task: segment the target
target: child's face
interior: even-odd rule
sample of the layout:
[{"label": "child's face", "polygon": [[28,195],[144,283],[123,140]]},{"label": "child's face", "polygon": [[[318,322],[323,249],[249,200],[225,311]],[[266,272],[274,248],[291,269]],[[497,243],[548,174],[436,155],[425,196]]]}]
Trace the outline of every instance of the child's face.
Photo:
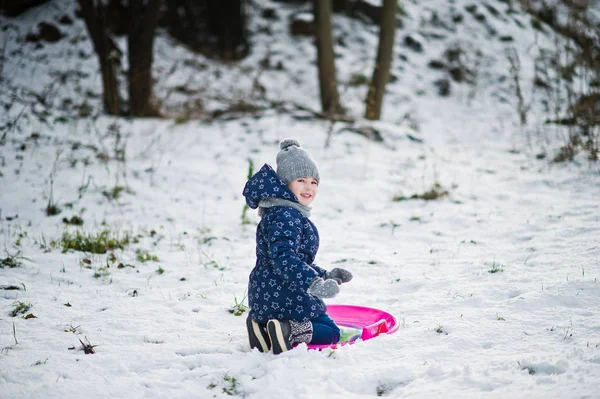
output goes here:
[{"label": "child's face", "polygon": [[312,203],[316,196],[318,192],[318,181],[311,177],[301,177],[289,183],[288,186],[293,193],[302,205],[308,206]]}]

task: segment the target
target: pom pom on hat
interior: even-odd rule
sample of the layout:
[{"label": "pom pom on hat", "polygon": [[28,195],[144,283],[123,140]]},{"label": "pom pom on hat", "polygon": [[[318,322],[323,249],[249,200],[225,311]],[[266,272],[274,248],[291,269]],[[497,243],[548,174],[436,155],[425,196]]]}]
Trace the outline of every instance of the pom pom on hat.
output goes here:
[{"label": "pom pom on hat", "polygon": [[308,152],[300,146],[300,144],[297,140],[288,138],[281,141],[280,146],[281,151],[278,154],[276,158],[277,164],[277,168],[276,172],[286,184],[287,184],[301,177],[312,177],[319,181],[320,179],[318,168]]},{"label": "pom pom on hat", "polygon": [[280,149],[283,150],[284,150],[289,147],[292,146],[300,147],[300,143],[297,140],[293,139],[284,139],[280,144]]}]

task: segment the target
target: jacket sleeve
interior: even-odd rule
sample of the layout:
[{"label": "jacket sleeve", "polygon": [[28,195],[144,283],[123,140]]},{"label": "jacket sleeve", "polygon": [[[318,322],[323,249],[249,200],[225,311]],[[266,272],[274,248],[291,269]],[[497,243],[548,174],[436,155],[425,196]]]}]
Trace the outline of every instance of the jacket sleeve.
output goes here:
[{"label": "jacket sleeve", "polygon": [[315,264],[314,264],[310,266],[317,272],[319,277],[324,277],[324,276],[327,272],[327,270],[320,267]]},{"label": "jacket sleeve", "polygon": [[291,284],[294,282],[299,286],[302,291],[306,291],[314,278],[319,276],[318,272],[312,267],[298,257],[298,250],[301,244],[301,232],[302,225],[300,220],[290,211],[283,211],[277,215],[269,225],[266,232],[269,245],[269,255],[273,262],[274,273],[282,275],[283,279],[287,281]]}]

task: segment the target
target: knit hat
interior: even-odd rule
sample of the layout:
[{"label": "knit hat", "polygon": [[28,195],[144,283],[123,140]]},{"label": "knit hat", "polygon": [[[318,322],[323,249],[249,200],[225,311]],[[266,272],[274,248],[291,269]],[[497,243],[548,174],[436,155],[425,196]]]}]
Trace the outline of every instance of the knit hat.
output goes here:
[{"label": "knit hat", "polygon": [[280,144],[281,150],[276,157],[277,167],[276,173],[280,176],[283,181],[287,184],[301,177],[312,177],[319,181],[320,181],[319,171],[315,163],[311,158],[309,153],[301,147],[298,141],[293,139],[284,139]]}]

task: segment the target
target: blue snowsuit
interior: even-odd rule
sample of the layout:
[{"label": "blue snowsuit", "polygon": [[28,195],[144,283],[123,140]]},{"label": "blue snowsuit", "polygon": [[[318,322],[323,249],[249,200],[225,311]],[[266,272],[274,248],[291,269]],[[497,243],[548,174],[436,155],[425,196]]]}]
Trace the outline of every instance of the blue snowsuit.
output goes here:
[{"label": "blue snowsuit", "polygon": [[[313,264],[319,245],[319,236],[316,226],[297,209],[287,206],[276,206],[269,208],[261,208],[264,212],[256,232],[256,265],[250,274],[248,290],[249,305],[251,309],[250,316],[259,323],[265,323],[270,319],[284,319],[302,321],[312,320],[322,316],[326,317],[326,305],[321,299],[309,294],[307,290],[315,277],[323,277],[327,271]],[[250,208],[256,209],[261,199],[269,197],[277,197],[298,202],[296,197],[271,167],[266,164],[246,182],[243,193]]]}]

